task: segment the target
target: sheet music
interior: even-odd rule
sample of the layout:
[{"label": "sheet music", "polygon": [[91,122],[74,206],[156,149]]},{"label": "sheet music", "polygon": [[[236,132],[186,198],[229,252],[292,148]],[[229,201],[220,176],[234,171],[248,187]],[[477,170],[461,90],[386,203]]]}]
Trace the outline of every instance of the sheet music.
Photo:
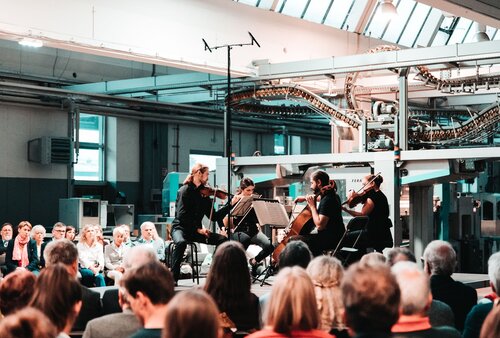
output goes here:
[{"label": "sheet music", "polygon": [[250,196],[242,196],[235,206],[233,208],[231,211],[231,215],[234,216],[244,216],[247,212],[252,206],[254,195]]},{"label": "sheet music", "polygon": [[283,205],[277,202],[262,201],[253,201],[253,207],[257,216],[259,224],[262,226],[266,224],[286,227],[289,223],[289,219],[285,209]]}]

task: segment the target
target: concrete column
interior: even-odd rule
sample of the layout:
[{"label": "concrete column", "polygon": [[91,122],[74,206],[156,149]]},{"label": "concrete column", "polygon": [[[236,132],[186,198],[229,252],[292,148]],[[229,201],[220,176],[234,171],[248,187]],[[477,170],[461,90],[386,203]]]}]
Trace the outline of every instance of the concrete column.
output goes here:
[{"label": "concrete column", "polygon": [[410,186],[410,217],[409,221],[410,243],[410,248],[414,253],[417,258],[422,256],[423,251],[428,243],[433,240],[433,186]]}]

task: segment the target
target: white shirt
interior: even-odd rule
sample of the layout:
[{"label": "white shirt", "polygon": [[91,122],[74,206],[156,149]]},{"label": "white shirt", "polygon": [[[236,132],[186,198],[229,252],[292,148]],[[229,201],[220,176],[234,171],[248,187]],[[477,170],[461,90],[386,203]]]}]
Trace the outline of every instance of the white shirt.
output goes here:
[{"label": "white shirt", "polygon": [[85,242],[78,242],[77,246],[79,258],[79,263],[82,268],[89,268],[94,266],[95,262],[99,263],[100,271],[103,271],[104,267],[104,259],[103,246],[97,242],[94,242],[92,246],[88,246]]}]

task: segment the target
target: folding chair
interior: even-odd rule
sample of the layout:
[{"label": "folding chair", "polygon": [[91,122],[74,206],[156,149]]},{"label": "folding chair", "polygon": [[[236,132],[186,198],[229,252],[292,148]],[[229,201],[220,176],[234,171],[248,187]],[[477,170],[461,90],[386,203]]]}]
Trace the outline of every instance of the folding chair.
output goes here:
[{"label": "folding chair", "polygon": [[[341,238],[332,254],[332,256],[339,258],[345,267],[349,261],[351,254],[356,253],[360,250],[357,245],[363,233],[366,229],[368,222],[369,218],[366,216],[359,216],[351,218],[346,227],[346,231]],[[340,252],[345,252],[348,254],[344,257],[337,257]],[[353,242],[352,240],[353,236],[355,238]],[[355,231],[357,233],[354,235]]]}]

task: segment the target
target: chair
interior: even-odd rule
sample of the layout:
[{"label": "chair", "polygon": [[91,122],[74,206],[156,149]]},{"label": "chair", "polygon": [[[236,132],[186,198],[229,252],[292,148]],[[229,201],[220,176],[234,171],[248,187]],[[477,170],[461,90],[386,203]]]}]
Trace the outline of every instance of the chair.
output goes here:
[{"label": "chair", "polygon": [[[194,283],[195,279],[198,285],[199,283],[199,277],[198,254],[199,250],[196,242],[191,242],[187,241],[187,246],[190,250],[190,253],[188,261],[192,268],[192,279]],[[167,244],[165,251],[165,262],[168,267],[171,267],[173,262],[172,263],[173,255],[173,251],[175,247],[175,243],[172,241]]]},{"label": "chair", "polygon": [[[366,229],[369,219],[367,216],[358,216],[353,218],[347,223],[345,231],[331,255],[340,259],[343,265],[346,266],[349,261],[350,256],[354,253],[357,253],[361,248],[357,247],[359,241],[363,233]],[[346,257],[337,257],[341,252],[345,252],[347,253]]]}]

